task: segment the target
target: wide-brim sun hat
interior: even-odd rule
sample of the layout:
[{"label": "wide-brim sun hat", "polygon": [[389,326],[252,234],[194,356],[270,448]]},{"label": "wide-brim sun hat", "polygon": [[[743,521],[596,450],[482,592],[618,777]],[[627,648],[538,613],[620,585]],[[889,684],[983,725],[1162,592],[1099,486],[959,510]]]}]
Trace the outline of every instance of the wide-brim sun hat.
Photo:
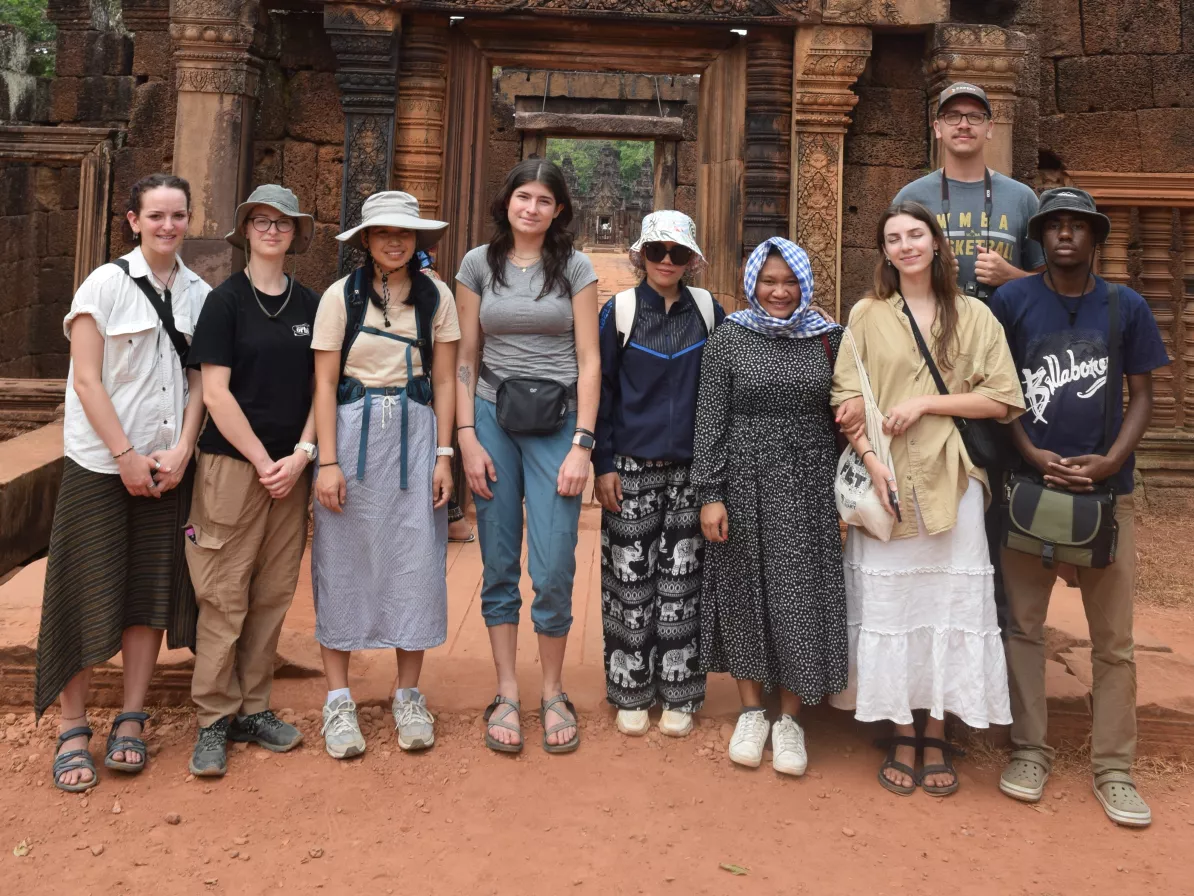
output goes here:
[{"label": "wide-brim sun hat", "polygon": [[258,186],[236,209],[234,230],[226,235],[225,240],[238,249],[246,250],[247,243],[244,233],[244,225],[250,211],[256,206],[267,206],[295,220],[295,234],[289,251],[299,254],[305,253],[310,244],[313,236],[314,222],[313,216],[300,212],[297,196],[290,190],[274,183]]},{"label": "wide-brim sun hat", "polygon": [[399,191],[382,191],[369,196],[361,207],[361,223],[337,235],[336,239],[342,242],[348,241],[362,231],[372,227],[387,227],[410,230],[416,232],[416,250],[427,250],[434,246],[442,237],[449,225],[445,222],[421,217],[418,200],[410,194]]},{"label": "wide-brim sun hat", "polygon": [[650,213],[643,219],[640,237],[629,249],[629,259],[636,268],[644,268],[641,250],[645,244],[655,242],[670,242],[685,246],[694,253],[685,270],[689,272],[696,272],[706,267],[706,260],[697,242],[695,222],[686,214],[672,209]]},{"label": "wide-brim sun hat", "polygon": [[1055,213],[1066,212],[1083,216],[1090,221],[1096,232],[1096,243],[1101,243],[1105,241],[1111,229],[1110,219],[1098,210],[1095,200],[1090,193],[1075,187],[1061,187],[1047,190],[1041,194],[1038,212],[1028,220],[1026,229],[1029,238],[1040,243],[1042,226],[1046,218]]}]

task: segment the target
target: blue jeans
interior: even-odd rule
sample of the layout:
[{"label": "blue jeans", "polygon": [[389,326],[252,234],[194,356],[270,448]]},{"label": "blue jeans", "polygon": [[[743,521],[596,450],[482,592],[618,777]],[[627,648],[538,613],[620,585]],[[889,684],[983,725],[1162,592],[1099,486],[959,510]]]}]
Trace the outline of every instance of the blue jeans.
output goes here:
[{"label": "blue jeans", "polygon": [[521,435],[508,433],[497,424],[495,404],[478,397],[475,401],[475,434],[493,461],[498,481],[489,483],[493,496],[488,500],[474,494],[483,570],[481,605],[486,625],[518,624],[522,602],[520,587],[524,499],[528,542],[528,566],[534,592],[530,616],[537,633],[553,637],[566,636],[572,623],[572,596],[581,496],[561,497],[556,486],[559,468],[570,450],[576,421],[575,414],[569,414],[559,432],[548,435]]}]

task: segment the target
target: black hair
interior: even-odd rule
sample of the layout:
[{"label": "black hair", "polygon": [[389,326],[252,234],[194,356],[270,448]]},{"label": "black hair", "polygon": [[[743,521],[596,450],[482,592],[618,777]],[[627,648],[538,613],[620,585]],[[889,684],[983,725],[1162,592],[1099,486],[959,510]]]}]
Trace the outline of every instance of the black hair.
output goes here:
[{"label": "black hair", "polygon": [[[142,177],[134,183],[130,190],[126,211],[139,215],[142,207],[143,195],[148,191],[159,188],[177,189],[184,192],[188,214],[191,209],[191,197],[189,181],[172,174],[157,173]],[[139,244],[140,238],[132,229],[126,214],[121,223],[121,232],[126,242]]]},{"label": "black hair", "polygon": [[513,231],[508,219],[508,205],[515,191],[526,183],[537,182],[543,184],[552,193],[557,205],[564,206],[551,223],[545,235],[542,251],[543,271],[543,287],[538,299],[550,292],[559,292],[571,298],[571,285],[567,277],[567,265],[574,251],[573,234],[566,228],[573,218],[573,207],[565,178],[561,170],[555,163],[540,159],[528,159],[515,166],[508,175],[502,189],[491,205],[491,215],[496,229],[487,249],[487,260],[494,284],[508,287],[505,272],[507,257],[514,245]]},{"label": "black hair", "polygon": [[[388,275],[381,272],[373,258],[367,244],[370,228],[364,228],[360,234],[365,263],[369,270],[369,287],[368,292],[370,299],[378,309],[384,311],[385,307],[382,297],[376,295],[372,287],[373,274],[381,278],[385,287]],[[415,304],[414,287],[416,275],[420,275],[422,270],[419,261],[419,251],[418,248],[404,266],[411,281],[411,288],[402,304],[410,306]]]}]

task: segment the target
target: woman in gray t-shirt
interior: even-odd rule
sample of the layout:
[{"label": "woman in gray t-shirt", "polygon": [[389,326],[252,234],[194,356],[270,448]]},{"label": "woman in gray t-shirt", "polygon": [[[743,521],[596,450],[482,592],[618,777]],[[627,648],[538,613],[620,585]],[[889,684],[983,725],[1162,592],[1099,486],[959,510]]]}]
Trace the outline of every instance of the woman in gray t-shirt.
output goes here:
[{"label": "woman in gray t-shirt", "polygon": [[[569,626],[581,495],[587,481],[600,391],[596,275],[587,256],[575,250],[567,226],[574,213],[562,171],[551,162],[535,159],[515,165],[491,208],[495,229],[492,241],[469,252],[461,262],[456,299],[462,335],[458,352],[457,420],[464,471],[475,501],[484,568],[481,601],[497,671],[497,695],[485,712],[487,746],[501,752],[520,752],[523,746],[516,668],[524,501],[528,539],[528,566],[534,591],[531,613],[543,668],[541,711],[546,752],[571,752],[580,744],[574,708],[563,691],[561,676]],[[499,425],[496,405],[500,383],[513,377],[552,380],[568,389],[567,408],[559,428],[543,435],[517,432]]]}]

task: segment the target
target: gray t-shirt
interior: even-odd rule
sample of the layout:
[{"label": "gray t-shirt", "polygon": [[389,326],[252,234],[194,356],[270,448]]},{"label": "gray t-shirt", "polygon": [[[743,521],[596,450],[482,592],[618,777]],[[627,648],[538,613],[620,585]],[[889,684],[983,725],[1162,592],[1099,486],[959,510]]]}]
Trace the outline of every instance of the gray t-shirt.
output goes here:
[{"label": "gray t-shirt", "polygon": [[992,172],[992,217],[990,222],[984,222],[985,189],[983,181],[965,182],[949,179],[948,186],[950,205],[949,220],[944,219],[941,195],[941,171],[937,170],[908,184],[897,193],[894,202],[913,200],[926,206],[937,218],[948,238],[959,265],[958,286],[964,291],[968,282],[976,282],[975,269],[978,249],[988,238],[992,247],[1015,267],[1031,271],[1045,263],[1041,245],[1027,237],[1027,220],[1038,211],[1039,203],[1036,195],[1030,187],[996,172]]},{"label": "gray t-shirt", "polygon": [[[481,360],[498,379],[519,376],[542,377],[571,386],[578,378],[572,298],[557,291],[538,297],[543,285],[542,263],[537,263],[526,271],[507,260],[505,274],[508,286],[504,288],[495,284],[486,259],[487,244],[470,250],[463,259],[456,280],[480,296],[480,325],[483,336]],[[565,271],[573,295],[598,279],[588,256],[574,250]],[[477,395],[491,402],[496,401],[496,390],[483,380],[478,380]]]}]

